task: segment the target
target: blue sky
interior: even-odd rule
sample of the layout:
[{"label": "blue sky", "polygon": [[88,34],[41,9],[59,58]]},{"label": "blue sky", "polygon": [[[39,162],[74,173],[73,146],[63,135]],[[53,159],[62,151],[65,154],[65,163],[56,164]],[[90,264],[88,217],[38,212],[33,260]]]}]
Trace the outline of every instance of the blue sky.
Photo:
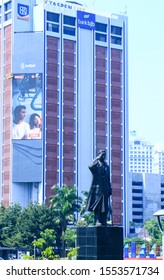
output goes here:
[{"label": "blue sky", "polygon": [[126,8],[128,19],[128,30],[129,52],[129,130],[136,130],[138,137],[144,138],[153,144],[157,143],[164,143],[164,130],[163,126],[164,116],[164,42],[164,33],[163,29],[164,25],[164,1],[162,0],[113,0],[82,0],[81,3],[86,3],[90,8],[94,2],[95,9],[114,13],[123,13]]}]

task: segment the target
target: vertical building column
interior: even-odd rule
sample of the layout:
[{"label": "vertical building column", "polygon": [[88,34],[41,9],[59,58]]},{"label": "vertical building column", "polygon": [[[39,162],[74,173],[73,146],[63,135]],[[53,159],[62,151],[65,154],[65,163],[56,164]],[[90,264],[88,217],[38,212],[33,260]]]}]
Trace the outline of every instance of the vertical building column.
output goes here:
[{"label": "vertical building column", "polygon": [[73,186],[74,184],[74,156],[75,158],[74,149],[75,129],[75,125],[76,119],[74,119],[75,111],[75,106],[74,102],[75,98],[74,96],[75,86],[75,78],[74,80],[75,70],[74,68],[75,64],[75,56],[74,52],[75,48],[75,42],[70,40],[65,39],[64,42],[63,46],[64,50],[63,59],[63,111],[63,183],[67,185],[68,186]]},{"label": "vertical building column", "polygon": [[59,100],[58,81],[58,70],[59,72],[58,65],[58,49],[59,39],[57,38],[48,36],[47,39],[47,92],[46,96],[47,106],[46,110],[47,114],[46,119],[46,198],[48,203],[49,198],[53,193],[51,189],[53,185],[58,183],[58,152],[59,130],[59,118],[58,114],[59,108],[58,98]]},{"label": "vertical building column", "polygon": [[94,66],[94,59],[93,55],[94,55],[93,31],[81,28],[78,28],[78,66],[77,70],[78,76],[78,105],[77,103],[78,109],[78,113],[77,117],[78,125],[78,182],[79,196],[81,191],[90,189],[89,188],[88,182],[91,182],[91,175],[89,171],[88,166],[90,162],[93,157],[93,146],[94,140],[93,142],[94,132],[94,110],[93,106],[94,102],[94,82],[93,78]]},{"label": "vertical building column", "polygon": [[96,132],[95,130],[96,136],[96,155],[97,155],[100,149],[106,149],[107,147],[107,84],[106,86],[107,80],[107,62],[106,64],[107,49],[106,47],[98,46],[96,46],[96,97],[96,109],[95,107],[96,112],[95,116],[96,128]]},{"label": "vertical building column", "polygon": [[111,159],[112,181],[112,197],[113,219],[113,224],[122,224],[122,213],[123,209],[122,200],[123,175],[122,170],[123,172],[123,157],[122,153],[123,143],[123,133],[122,122],[123,118],[122,103],[122,51],[117,49],[112,49],[111,52]]},{"label": "vertical building column", "polygon": [[4,65],[5,63],[4,72],[4,78],[5,76],[4,84],[3,109],[4,107],[3,116],[4,129],[3,133],[4,145],[4,151],[3,172],[3,203],[6,207],[10,204],[11,190],[11,183],[12,185],[11,176],[11,126],[12,122],[11,118],[12,106],[12,90],[12,81],[11,77],[12,67],[12,26],[10,25],[4,28],[4,49],[5,51],[3,55],[4,55]]}]

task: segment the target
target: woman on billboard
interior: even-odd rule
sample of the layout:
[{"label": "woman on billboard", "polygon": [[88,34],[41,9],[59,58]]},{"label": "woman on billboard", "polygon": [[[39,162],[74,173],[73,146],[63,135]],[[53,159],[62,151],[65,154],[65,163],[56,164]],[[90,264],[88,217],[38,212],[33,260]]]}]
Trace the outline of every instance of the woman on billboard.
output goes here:
[{"label": "woman on billboard", "polygon": [[28,139],[41,139],[42,127],[42,120],[40,116],[38,115],[40,114],[34,113],[30,116],[29,124],[30,126],[29,136],[28,134]]}]

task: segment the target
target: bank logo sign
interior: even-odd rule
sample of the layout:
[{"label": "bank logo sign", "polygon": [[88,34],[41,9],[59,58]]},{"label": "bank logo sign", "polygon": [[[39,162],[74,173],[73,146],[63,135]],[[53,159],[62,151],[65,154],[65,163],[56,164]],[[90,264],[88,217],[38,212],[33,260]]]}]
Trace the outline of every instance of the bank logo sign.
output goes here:
[{"label": "bank logo sign", "polygon": [[95,14],[87,13],[88,12],[77,11],[77,26],[79,27],[88,29],[93,30],[95,29]]},{"label": "bank logo sign", "polygon": [[27,20],[28,22],[29,18],[29,6],[27,5],[22,4],[18,3],[17,6],[17,17],[18,19]]}]

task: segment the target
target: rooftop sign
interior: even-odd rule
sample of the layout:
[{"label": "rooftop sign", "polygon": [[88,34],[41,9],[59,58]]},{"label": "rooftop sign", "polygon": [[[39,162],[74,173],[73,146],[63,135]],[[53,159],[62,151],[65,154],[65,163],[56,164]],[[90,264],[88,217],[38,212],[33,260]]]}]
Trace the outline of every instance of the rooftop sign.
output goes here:
[{"label": "rooftop sign", "polygon": [[83,28],[93,30],[95,29],[95,14],[92,14],[87,12],[77,11],[77,26]]},{"label": "rooftop sign", "polygon": [[80,10],[84,11],[86,9],[82,6],[80,6],[75,4],[73,5],[69,3],[68,4],[66,3],[61,2],[57,1],[49,0],[45,0],[45,4],[52,5],[50,6],[56,7],[69,9],[74,10]]}]

